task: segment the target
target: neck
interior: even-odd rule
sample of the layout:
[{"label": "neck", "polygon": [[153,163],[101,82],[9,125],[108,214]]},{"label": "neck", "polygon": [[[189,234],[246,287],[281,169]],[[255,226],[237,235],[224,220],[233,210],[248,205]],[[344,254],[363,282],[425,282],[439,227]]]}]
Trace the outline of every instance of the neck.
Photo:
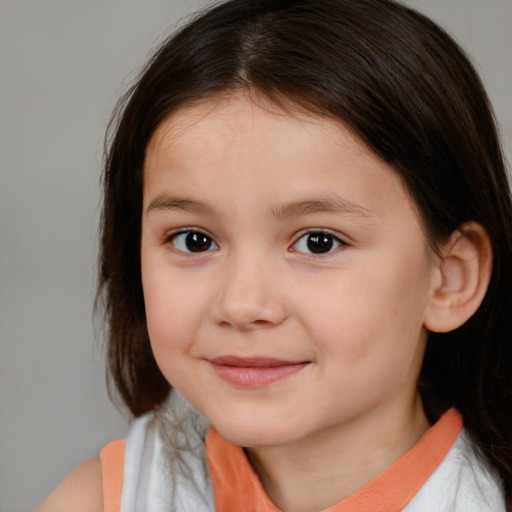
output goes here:
[{"label": "neck", "polygon": [[419,395],[416,395],[410,408],[403,414],[388,415],[389,421],[381,421],[382,411],[372,411],[354,420],[321,431],[290,445],[275,447],[247,449],[250,461],[261,480],[266,492],[275,505],[284,512],[311,512],[325,509],[341,501],[361,488],[372,480],[415,445],[430,426],[425,416]]}]

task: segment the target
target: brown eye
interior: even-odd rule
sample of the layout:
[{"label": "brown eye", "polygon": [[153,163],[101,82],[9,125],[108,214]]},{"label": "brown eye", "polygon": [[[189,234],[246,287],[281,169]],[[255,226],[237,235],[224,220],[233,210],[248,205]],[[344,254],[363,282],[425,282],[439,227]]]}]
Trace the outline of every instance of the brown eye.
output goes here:
[{"label": "brown eye", "polygon": [[326,254],[340,247],[343,243],[332,234],[321,232],[313,232],[304,235],[296,242],[292,248],[293,251],[313,254]]},{"label": "brown eye", "polygon": [[332,248],[334,244],[334,240],[332,236],[323,234],[312,234],[307,236],[307,246],[309,250],[313,253],[322,253],[329,252]]},{"label": "brown eye", "polygon": [[212,238],[202,232],[194,231],[189,231],[185,232],[179,233],[172,237],[171,244],[178,250],[187,253],[195,253],[204,252],[218,248]]}]

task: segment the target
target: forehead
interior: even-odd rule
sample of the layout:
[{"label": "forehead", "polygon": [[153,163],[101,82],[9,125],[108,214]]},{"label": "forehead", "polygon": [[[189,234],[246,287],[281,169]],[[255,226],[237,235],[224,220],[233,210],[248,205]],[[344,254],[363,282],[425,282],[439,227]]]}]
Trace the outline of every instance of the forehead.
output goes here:
[{"label": "forehead", "polygon": [[[263,141],[266,130],[260,131],[256,129],[271,125],[285,136],[293,133],[294,138],[323,138],[344,147],[351,147],[352,151],[367,154],[380,161],[378,157],[342,122],[307,111],[301,106],[291,101],[284,100],[277,104],[259,93],[237,92],[220,94],[211,98],[202,99],[182,107],[168,116],[158,127],[148,145],[147,154],[157,155],[160,149],[169,150],[183,148],[190,142],[196,148],[212,149],[211,142],[215,141],[218,150],[228,149],[231,143],[239,144],[242,137],[257,143],[254,137],[259,135]],[[199,137],[203,134],[208,134],[207,138]]]},{"label": "forehead", "polygon": [[304,199],[303,195],[326,195],[334,190],[350,196],[364,208],[366,203],[372,203],[372,207],[378,210],[389,206],[390,201],[403,200],[407,194],[398,175],[341,122],[301,111],[283,108],[264,100],[257,101],[244,95],[235,95],[204,100],[176,111],[161,123],[151,140],[146,151],[144,186],[146,196],[161,192],[166,187],[201,194],[219,192],[218,200],[233,201],[242,197],[246,200],[262,193],[271,201]]}]

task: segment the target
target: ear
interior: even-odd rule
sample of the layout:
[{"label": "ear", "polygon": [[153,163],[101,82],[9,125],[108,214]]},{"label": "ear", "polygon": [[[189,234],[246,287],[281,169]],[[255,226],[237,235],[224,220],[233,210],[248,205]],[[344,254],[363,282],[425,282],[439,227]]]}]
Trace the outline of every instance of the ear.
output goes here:
[{"label": "ear", "polygon": [[493,254],[490,238],[484,227],[475,222],[467,222],[459,227],[450,237],[449,241],[442,247],[442,255],[434,264],[431,295],[424,320],[424,326],[431,331],[438,332],[449,332],[459,327],[467,321],[477,310],[484,298],[491,278]]}]

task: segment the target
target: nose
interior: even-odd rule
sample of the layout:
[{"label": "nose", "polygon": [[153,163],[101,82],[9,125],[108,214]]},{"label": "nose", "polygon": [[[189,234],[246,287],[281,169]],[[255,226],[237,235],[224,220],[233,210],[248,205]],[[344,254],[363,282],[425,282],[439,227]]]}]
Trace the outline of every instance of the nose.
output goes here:
[{"label": "nose", "polygon": [[259,261],[254,257],[245,257],[241,256],[225,263],[225,267],[219,276],[219,292],[212,308],[212,320],[219,325],[244,330],[249,330],[280,325],[287,317],[287,311],[284,286],[279,277],[278,269],[273,270],[271,264]]}]

